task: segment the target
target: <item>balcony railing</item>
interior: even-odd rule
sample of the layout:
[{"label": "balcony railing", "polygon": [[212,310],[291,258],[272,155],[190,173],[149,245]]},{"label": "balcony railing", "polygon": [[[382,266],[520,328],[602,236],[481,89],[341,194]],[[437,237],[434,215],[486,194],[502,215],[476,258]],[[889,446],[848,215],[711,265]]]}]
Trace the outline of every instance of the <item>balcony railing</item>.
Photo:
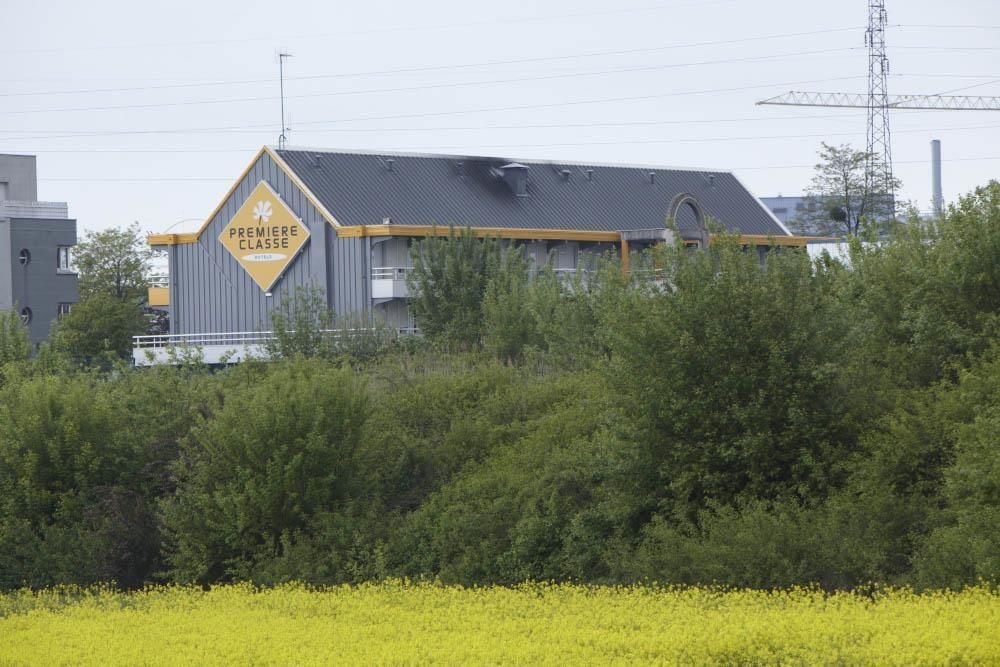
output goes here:
[{"label": "balcony railing", "polygon": [[371,273],[372,280],[405,280],[406,274],[413,269],[411,267],[373,267]]}]

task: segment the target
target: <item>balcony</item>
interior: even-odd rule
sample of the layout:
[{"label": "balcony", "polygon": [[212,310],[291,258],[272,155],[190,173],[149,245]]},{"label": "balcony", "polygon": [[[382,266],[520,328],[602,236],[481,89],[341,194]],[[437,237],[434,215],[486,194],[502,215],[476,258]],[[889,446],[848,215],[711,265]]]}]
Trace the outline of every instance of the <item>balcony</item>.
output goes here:
[{"label": "balcony", "polygon": [[406,281],[406,275],[413,267],[373,267],[371,274],[371,299],[383,299],[404,298],[408,296]]}]

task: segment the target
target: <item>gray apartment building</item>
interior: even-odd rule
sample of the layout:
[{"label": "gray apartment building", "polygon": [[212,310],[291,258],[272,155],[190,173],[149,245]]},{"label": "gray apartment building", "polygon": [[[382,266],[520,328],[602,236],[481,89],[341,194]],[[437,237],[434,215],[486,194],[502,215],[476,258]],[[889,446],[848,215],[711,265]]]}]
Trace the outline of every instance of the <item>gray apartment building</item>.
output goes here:
[{"label": "gray apartment building", "polygon": [[36,345],[47,337],[55,320],[62,314],[68,313],[77,299],[77,276],[72,267],[72,249],[76,244],[76,221],[68,218],[68,205],[64,202],[39,202],[37,195],[37,170],[35,156],[0,154],[0,309],[17,311],[28,329],[31,342]]},{"label": "gray apartment building", "polygon": [[259,151],[197,232],[150,235],[150,246],[166,251],[169,277],[161,301],[170,305],[170,335],[138,337],[134,354],[136,364],[167,362],[171,349],[184,345],[200,348],[207,362],[255,354],[270,327],[270,314],[304,285],[318,289],[336,314],[366,313],[403,333],[416,327],[409,310],[406,276],[411,267],[410,247],[426,236],[447,234],[449,225],[471,229],[474,234],[518,244],[538,267],[549,262],[557,272],[585,268],[596,254],[616,253],[627,267],[631,256],[652,244],[680,240],[701,247],[712,240],[706,224],[709,217],[757,248],[806,245],[807,239],[794,236],[731,172],[635,165],[588,164],[481,156],[461,156],[308,149],[276,150],[266,146]]}]

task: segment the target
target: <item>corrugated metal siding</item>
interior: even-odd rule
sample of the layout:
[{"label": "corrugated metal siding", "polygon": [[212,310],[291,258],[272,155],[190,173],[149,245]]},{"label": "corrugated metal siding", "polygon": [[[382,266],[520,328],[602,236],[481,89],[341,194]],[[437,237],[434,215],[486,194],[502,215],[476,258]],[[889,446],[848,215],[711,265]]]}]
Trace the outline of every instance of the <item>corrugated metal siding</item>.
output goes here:
[{"label": "corrugated metal siding", "polygon": [[338,238],[331,229],[328,238],[329,257],[331,263],[327,286],[330,307],[339,315],[358,313],[369,308],[368,290],[370,269],[368,262],[370,240],[366,238]]},{"label": "corrugated metal siding", "polygon": [[[270,329],[270,311],[294,294],[296,285],[312,285],[323,290],[326,284],[327,223],[321,215],[269,156],[264,153],[249,171],[195,243],[172,246],[174,274],[171,283],[171,332],[180,334],[189,333],[251,331]],[[220,234],[261,179],[268,182],[310,230],[310,240],[273,287],[269,298],[217,239]]]},{"label": "corrugated metal siding", "polygon": [[373,266],[380,267],[412,267],[409,239],[396,237],[373,238]]},{"label": "corrugated metal siding", "polygon": [[[592,166],[528,161],[528,197],[516,197],[506,183],[490,171],[514,160],[500,158],[393,155],[392,171],[387,168],[386,155],[289,150],[279,154],[342,225],[380,225],[386,217],[396,224],[437,225],[612,231],[663,228],[670,203],[676,195],[687,192],[698,198],[707,214],[722,223],[727,229],[748,234],[786,235],[767,210],[730,172],[708,172],[616,166]],[[593,169],[592,178],[587,177],[587,169]]]}]

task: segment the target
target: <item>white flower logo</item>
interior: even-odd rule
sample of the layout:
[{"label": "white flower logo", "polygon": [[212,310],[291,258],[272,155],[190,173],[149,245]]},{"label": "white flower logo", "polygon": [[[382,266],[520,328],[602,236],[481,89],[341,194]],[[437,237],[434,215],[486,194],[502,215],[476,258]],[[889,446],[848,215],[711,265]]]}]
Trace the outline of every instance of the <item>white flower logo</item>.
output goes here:
[{"label": "white flower logo", "polygon": [[252,212],[259,222],[266,224],[269,220],[272,214],[272,209],[271,204],[268,200],[263,200],[258,202]]}]

